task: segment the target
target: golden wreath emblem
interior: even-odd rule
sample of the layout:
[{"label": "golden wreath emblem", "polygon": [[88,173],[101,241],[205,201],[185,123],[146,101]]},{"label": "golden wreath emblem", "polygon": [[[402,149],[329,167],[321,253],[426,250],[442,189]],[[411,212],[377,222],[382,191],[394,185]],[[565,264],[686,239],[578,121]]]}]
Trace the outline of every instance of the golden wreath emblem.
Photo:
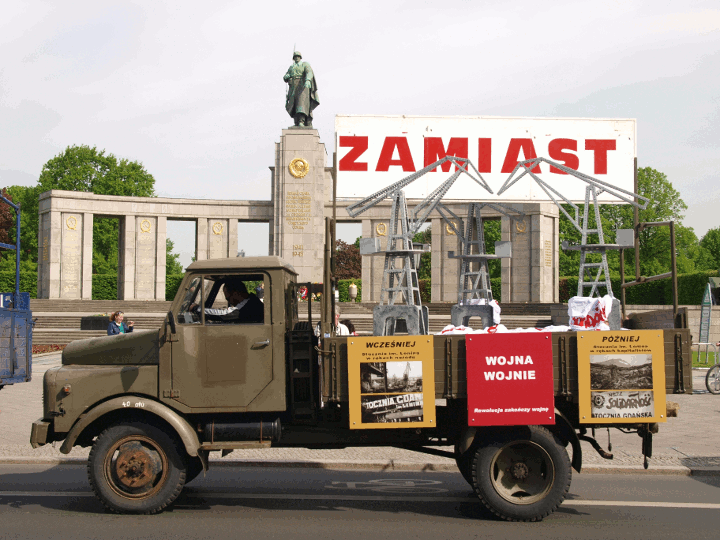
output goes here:
[{"label": "golden wreath emblem", "polygon": [[377,236],[386,236],[387,231],[387,227],[385,223],[380,223],[376,225],[376,232]]},{"label": "golden wreath emblem", "polygon": [[[446,235],[456,235],[455,231],[449,223],[446,223],[445,225]],[[453,222],[453,226],[457,227],[457,223]]]},{"label": "golden wreath emblem", "polygon": [[308,174],[310,167],[309,163],[303,158],[295,158],[290,162],[289,166],[289,170],[292,176],[296,178],[302,178]]},{"label": "golden wreath emblem", "polygon": [[515,221],[515,226],[516,230],[518,233],[522,233],[526,232],[527,226],[527,225],[524,220],[522,221]]},{"label": "golden wreath emblem", "polygon": [[140,228],[141,232],[145,233],[149,233],[151,230],[151,223],[148,219],[144,219],[141,221]]},{"label": "golden wreath emblem", "polygon": [[73,216],[69,216],[66,221],[66,225],[69,230],[76,230],[77,224],[77,219]]},{"label": "golden wreath emblem", "polygon": [[213,234],[218,235],[222,234],[223,230],[223,226],[221,222],[215,222],[212,227]]}]

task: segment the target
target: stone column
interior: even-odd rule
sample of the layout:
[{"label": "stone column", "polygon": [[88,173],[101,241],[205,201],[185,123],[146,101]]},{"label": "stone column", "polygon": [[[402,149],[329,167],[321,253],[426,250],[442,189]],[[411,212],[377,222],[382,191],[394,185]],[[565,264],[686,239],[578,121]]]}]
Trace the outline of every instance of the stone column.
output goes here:
[{"label": "stone column", "polygon": [[50,201],[46,199],[40,202],[40,217],[38,236],[39,249],[38,258],[38,287],[37,294],[38,298],[60,298],[61,253],[62,233],[62,219],[61,212],[50,209]]},{"label": "stone column", "polygon": [[461,253],[461,245],[460,240],[453,230],[441,218],[434,218],[432,222],[432,256],[431,279],[432,285],[431,298],[432,302],[444,302],[457,303],[458,295],[458,274],[460,267],[458,259],[450,259],[448,255],[449,251],[454,251],[456,255]]},{"label": "stone column", "polygon": [[228,226],[228,219],[217,219],[213,218],[208,220],[208,238],[207,242],[208,248],[208,259],[225,258],[229,257],[228,240],[229,235]]},{"label": "stone column", "polygon": [[317,131],[309,128],[283,129],[280,143],[276,145],[276,155],[273,179],[272,193],[274,209],[274,221],[272,227],[273,248],[271,253],[289,261],[299,273],[298,282],[323,282],[324,210],[326,175],[326,151]]},{"label": "stone column", "polygon": [[131,300],[135,298],[135,278],[136,220],[135,216],[127,215],[119,218],[119,246],[118,269],[118,279],[117,294],[119,300]]},{"label": "stone column", "polygon": [[228,257],[237,257],[238,251],[238,219],[229,219],[228,222]]},{"label": "stone column", "polygon": [[524,204],[519,207],[526,215],[524,222],[513,222],[503,216],[501,223],[502,241],[512,240],[512,259],[502,259],[502,302],[557,302],[559,297],[557,282],[558,278],[558,211],[554,204],[542,203],[538,204]]},{"label": "stone column", "polygon": [[82,290],[81,297],[88,300],[92,300],[92,271],[93,249],[93,231],[94,217],[92,213],[83,213],[83,235],[82,258]]},{"label": "stone column", "polygon": [[156,292],[155,287],[156,282],[157,254],[159,247],[157,240],[157,217],[151,217],[135,216],[135,280],[134,295],[132,298],[140,300],[154,300]]},{"label": "stone column", "polygon": [[196,261],[208,259],[208,247],[207,243],[208,237],[208,218],[197,218],[196,235]]},{"label": "stone column", "polygon": [[60,298],[67,299],[81,299],[83,284],[83,250],[84,214],[72,212],[61,212],[61,219],[62,226],[61,239],[60,278]]},{"label": "stone column", "polygon": [[167,233],[167,218],[160,215],[157,219],[157,237],[155,291],[155,300],[165,300],[166,278],[166,267],[167,251],[166,247]]}]

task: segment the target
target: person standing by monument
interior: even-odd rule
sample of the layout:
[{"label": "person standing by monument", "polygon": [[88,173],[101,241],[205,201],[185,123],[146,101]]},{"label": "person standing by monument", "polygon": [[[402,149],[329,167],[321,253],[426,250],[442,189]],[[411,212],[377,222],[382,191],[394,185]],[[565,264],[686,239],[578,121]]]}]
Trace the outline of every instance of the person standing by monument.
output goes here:
[{"label": "person standing by monument", "polygon": [[313,117],[312,112],[319,104],[316,81],[311,66],[306,62],[302,61],[302,54],[296,50],[293,54],[293,63],[289,68],[283,79],[288,85],[286,100],[286,109],[288,113],[294,120],[295,126],[304,127],[312,127],[312,121]]}]

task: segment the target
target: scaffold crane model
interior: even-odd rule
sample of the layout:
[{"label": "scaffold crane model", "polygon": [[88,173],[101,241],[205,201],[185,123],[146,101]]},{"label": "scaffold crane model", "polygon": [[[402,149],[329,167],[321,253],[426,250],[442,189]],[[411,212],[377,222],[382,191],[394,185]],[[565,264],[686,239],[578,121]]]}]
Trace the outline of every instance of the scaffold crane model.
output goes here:
[{"label": "scaffold crane model", "polygon": [[488,260],[511,257],[511,242],[495,242],[495,254],[486,254],[483,221],[481,214],[482,208],[489,207],[504,215],[512,221],[524,221],[525,214],[504,204],[484,202],[486,203],[469,203],[465,226],[460,218],[442,204],[438,204],[438,211],[451,229],[461,241],[462,252],[458,256],[451,250],[447,256],[460,260],[460,270],[458,276],[458,303],[451,308],[451,323],[456,326],[468,326],[472,317],[479,317],[483,328],[491,326],[493,319],[493,310],[489,303],[493,300],[488,264]]},{"label": "scaffold crane model", "polygon": [[[607,250],[625,249],[634,246],[634,231],[630,229],[621,229],[617,231],[617,244],[605,244],[604,236],[597,199],[600,194],[607,193],[623,201],[644,210],[651,199],[641,195],[628,191],[545,158],[541,157],[519,162],[498,192],[498,196],[502,194],[527,174],[537,183],[581,234],[581,244],[572,246],[565,240],[562,245],[563,249],[581,251],[577,296],[584,296],[585,288],[592,287],[587,297],[600,296],[599,288],[605,286],[608,295],[614,298],[611,286],[606,254]],[[580,219],[578,206],[572,202],[545,181],[538,177],[533,171],[541,163],[546,163],[586,183],[585,198],[582,219]],[[601,258],[600,262],[588,262],[587,257],[590,253],[599,254]],[[564,209],[563,203],[570,205],[574,211],[574,218]],[[593,204],[594,214],[589,216],[589,204]],[[597,238],[597,242],[590,242],[590,236]],[[596,271],[594,276],[585,273]],[[519,175],[515,176],[518,171],[522,171]],[[594,225],[590,224],[593,217]]]},{"label": "scaffold crane model", "polygon": [[[390,223],[386,233],[387,245],[384,251],[380,248],[378,237],[361,239],[361,255],[377,255],[384,254],[385,258],[380,303],[374,309],[374,335],[394,335],[397,320],[405,320],[408,335],[428,335],[428,308],[422,305],[414,255],[423,253],[413,248],[412,240],[434,210],[439,207],[442,199],[462,173],[466,174],[492,195],[492,190],[469,159],[452,156],[447,156],[348,207],[347,212],[352,217],[356,217],[386,199],[392,200]],[[454,164],[456,170],[409,213],[403,188],[446,162]]]}]

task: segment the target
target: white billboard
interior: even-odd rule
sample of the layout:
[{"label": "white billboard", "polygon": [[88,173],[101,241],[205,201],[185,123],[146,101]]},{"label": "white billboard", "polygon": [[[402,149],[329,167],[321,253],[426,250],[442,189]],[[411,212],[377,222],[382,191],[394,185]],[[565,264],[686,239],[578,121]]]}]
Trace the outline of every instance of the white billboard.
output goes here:
[{"label": "white billboard", "polygon": [[[492,195],[463,173],[444,198],[512,202],[546,201],[550,199],[528,174],[500,196],[496,195],[520,160],[544,157],[631,192],[634,186],[634,159],[636,155],[636,121],[631,119],[540,118],[502,117],[441,117],[337,115],[335,120],[337,163],[337,198],[364,198],[448,155],[469,158],[493,191]],[[570,200],[584,203],[586,183],[543,162],[534,173]],[[407,198],[424,198],[453,173],[454,165],[446,163],[444,168],[429,172],[405,188]],[[623,202],[607,194],[601,194],[600,201],[608,203]]]}]

